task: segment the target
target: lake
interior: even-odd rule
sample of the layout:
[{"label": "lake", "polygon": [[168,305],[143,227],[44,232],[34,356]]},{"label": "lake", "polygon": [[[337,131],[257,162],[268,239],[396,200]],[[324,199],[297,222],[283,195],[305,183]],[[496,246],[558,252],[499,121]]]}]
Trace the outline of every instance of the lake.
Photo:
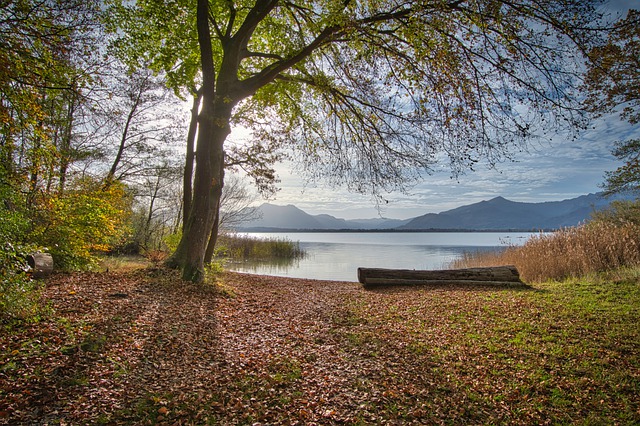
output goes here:
[{"label": "lake", "polygon": [[299,242],[301,248],[307,253],[303,259],[273,263],[256,262],[228,263],[227,270],[259,274],[324,280],[357,281],[357,267],[397,268],[402,269],[435,269],[446,268],[449,263],[467,252],[502,250],[509,245],[521,245],[534,234],[521,232],[349,232],[280,232],[278,233],[249,233],[243,234],[259,238],[276,238]]}]

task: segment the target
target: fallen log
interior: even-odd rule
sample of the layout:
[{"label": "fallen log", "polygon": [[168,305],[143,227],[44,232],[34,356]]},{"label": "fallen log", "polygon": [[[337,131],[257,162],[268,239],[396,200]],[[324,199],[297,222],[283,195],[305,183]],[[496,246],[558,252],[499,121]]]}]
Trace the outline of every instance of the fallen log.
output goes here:
[{"label": "fallen log", "polygon": [[416,270],[372,268],[358,268],[358,281],[366,288],[381,286],[400,285],[420,285],[435,284],[439,285],[454,284],[512,285],[526,286],[520,279],[519,273],[514,265],[503,266],[445,270]]}]

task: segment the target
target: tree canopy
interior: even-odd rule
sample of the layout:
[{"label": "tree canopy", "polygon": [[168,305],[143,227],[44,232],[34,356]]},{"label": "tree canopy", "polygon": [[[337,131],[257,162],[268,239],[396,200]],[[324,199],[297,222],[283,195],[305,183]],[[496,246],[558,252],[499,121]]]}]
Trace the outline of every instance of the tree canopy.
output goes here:
[{"label": "tree canopy", "polygon": [[[619,112],[622,119],[626,120],[632,124],[640,124],[640,12],[636,10],[630,10],[624,19],[617,23],[609,38],[608,43],[601,46],[596,46],[590,53],[592,64],[589,70],[587,81],[590,92],[588,103],[593,110],[601,113]],[[613,171],[606,172],[603,188],[607,194],[611,194],[628,191],[635,191],[640,193],[640,140],[636,139],[617,141],[612,152],[615,157],[625,162],[622,166]]]},{"label": "tree canopy", "polygon": [[[587,48],[596,32],[584,31],[584,23],[597,19],[593,2],[563,1],[523,2],[438,0],[421,2],[289,2],[267,1],[213,2],[208,5],[215,92],[224,94],[234,106],[231,124],[253,128],[255,141],[293,148],[300,155],[301,167],[311,176],[338,184],[344,183],[354,190],[376,194],[404,187],[422,177],[444,154],[456,173],[464,171],[483,159],[492,164],[517,151],[519,143],[539,130],[539,125],[579,123],[577,88],[580,82],[581,47]],[[182,0],[164,4],[144,1],[122,9],[117,19],[125,21],[131,36],[120,41],[138,56],[151,60],[154,66],[174,73],[173,83],[186,89],[201,84],[193,60],[199,56],[195,26],[195,2]]]},{"label": "tree canopy", "polygon": [[[159,82],[163,76],[152,76],[149,70],[131,73],[108,52],[103,25],[102,2],[97,0],[17,0],[0,2],[0,240],[0,275],[15,273],[11,258],[24,259],[24,255],[37,250],[50,252],[59,269],[87,267],[95,263],[94,253],[113,249],[126,236],[133,196],[139,201],[142,197],[137,189],[146,177],[167,168],[168,149],[177,120],[168,121],[166,112],[157,107],[171,107],[167,88]],[[112,178],[119,181],[106,184]]]}]

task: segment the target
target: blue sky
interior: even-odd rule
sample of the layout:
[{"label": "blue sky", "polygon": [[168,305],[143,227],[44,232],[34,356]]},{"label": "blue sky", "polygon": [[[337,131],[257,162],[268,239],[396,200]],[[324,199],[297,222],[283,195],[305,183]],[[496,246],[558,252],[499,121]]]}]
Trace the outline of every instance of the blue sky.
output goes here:
[{"label": "blue sky", "polygon": [[[500,163],[493,169],[481,166],[474,172],[452,179],[450,171],[445,167],[430,176],[425,177],[424,182],[410,189],[408,194],[394,193],[385,195],[388,201],[379,211],[370,196],[348,193],[345,189],[305,185],[302,177],[292,174],[290,166],[283,164],[278,166],[281,189],[271,203],[282,205],[293,204],[310,214],[328,214],[345,219],[368,218],[380,216],[402,219],[438,212],[499,196],[515,201],[528,202],[538,202],[562,200],[600,191],[599,185],[603,182],[605,171],[615,170],[621,163],[610,154],[614,141],[640,137],[640,126],[631,126],[614,114],[592,123],[591,129],[580,134],[576,141],[559,134],[545,142],[531,142],[526,152],[519,153],[513,162]],[[612,10],[621,10],[627,8],[640,8],[640,0],[614,0],[607,6]]]}]

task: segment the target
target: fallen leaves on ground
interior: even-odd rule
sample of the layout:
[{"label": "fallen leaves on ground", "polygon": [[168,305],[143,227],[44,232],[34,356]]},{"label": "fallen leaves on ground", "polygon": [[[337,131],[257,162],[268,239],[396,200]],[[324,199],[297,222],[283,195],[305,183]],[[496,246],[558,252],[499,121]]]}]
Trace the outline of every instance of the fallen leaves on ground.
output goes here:
[{"label": "fallen leaves on ground", "polygon": [[48,280],[45,295],[56,314],[50,318],[3,333],[0,339],[0,424],[438,424],[455,423],[490,424],[598,423],[606,419],[623,424],[640,423],[640,351],[637,302],[629,301],[629,309],[617,311],[575,309],[553,298],[554,290],[522,290],[480,287],[419,287],[364,291],[359,284],[226,273],[223,278],[226,291],[181,282],[174,273],[159,268],[125,273],[83,273],[54,276]]}]

